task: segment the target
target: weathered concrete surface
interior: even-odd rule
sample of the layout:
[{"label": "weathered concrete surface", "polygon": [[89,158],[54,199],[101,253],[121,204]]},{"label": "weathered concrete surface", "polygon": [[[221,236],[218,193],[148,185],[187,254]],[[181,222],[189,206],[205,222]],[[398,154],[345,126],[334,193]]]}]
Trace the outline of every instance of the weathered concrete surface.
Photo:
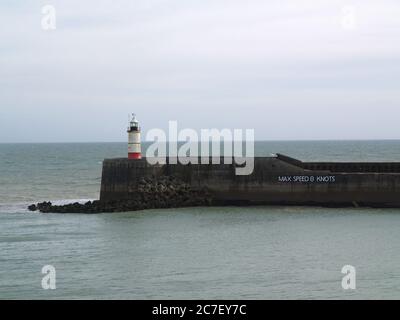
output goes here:
[{"label": "weathered concrete surface", "polygon": [[[104,161],[103,168],[100,201],[131,199],[137,190],[141,177],[174,176],[189,184],[193,190],[206,188],[212,196],[214,204],[240,204],[244,205],[261,204],[347,206],[400,207],[400,173],[395,171],[400,167],[397,163],[388,165],[376,163],[372,164],[330,163],[304,163],[298,160],[280,155],[276,157],[256,157],[254,172],[247,176],[235,176],[235,164],[191,164],[187,165],[177,164],[149,165],[145,158],[140,160],[116,159],[109,159]],[[351,168],[351,172],[340,172],[340,168]],[[308,169],[316,167],[323,168],[324,170]]]}]

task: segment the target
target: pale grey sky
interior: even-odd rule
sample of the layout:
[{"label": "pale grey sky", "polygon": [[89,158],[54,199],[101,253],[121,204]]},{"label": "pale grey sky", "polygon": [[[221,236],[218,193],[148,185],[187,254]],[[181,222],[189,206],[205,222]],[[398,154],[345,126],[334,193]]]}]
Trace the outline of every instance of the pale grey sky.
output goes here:
[{"label": "pale grey sky", "polygon": [[[155,127],[166,128],[169,120],[178,120],[180,128],[254,128],[257,140],[294,139],[400,139],[400,3],[396,0],[334,0],[328,1],[288,0],[202,0],[108,0],[68,0],[26,1],[2,0],[0,7],[0,142],[126,141],[127,113],[136,112],[144,131]],[[56,8],[57,30],[45,31],[41,29],[42,6],[49,4]],[[355,12],[354,24],[347,22],[348,10]]]}]

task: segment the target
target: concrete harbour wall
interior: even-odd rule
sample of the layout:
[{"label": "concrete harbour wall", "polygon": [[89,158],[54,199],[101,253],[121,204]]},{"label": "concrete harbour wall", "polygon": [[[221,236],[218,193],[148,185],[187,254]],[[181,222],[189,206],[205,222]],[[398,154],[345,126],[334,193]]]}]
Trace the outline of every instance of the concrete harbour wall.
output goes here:
[{"label": "concrete harbour wall", "polygon": [[[189,184],[193,190],[206,188],[212,194],[215,204],[237,204],[248,205],[259,204],[304,205],[347,206],[400,207],[400,172],[340,172],[328,170],[312,170],[306,168],[320,167],[324,168],[323,163],[313,167],[312,163],[306,163],[287,157],[279,156],[277,157],[255,157],[255,165],[253,173],[247,176],[239,176],[235,174],[236,164],[190,164],[186,165],[178,164],[151,165],[144,159],[139,160],[117,159],[106,159],[103,164],[103,168],[100,201],[129,199],[136,190],[141,177],[150,177],[174,176]],[[330,164],[332,168],[340,168],[336,165]],[[367,169],[374,166],[364,165]]]}]

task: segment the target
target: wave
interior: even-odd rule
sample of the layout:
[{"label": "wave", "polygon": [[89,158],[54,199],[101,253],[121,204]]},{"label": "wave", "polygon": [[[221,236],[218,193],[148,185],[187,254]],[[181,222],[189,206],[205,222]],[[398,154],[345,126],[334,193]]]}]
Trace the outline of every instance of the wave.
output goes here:
[{"label": "wave", "polygon": [[89,201],[93,201],[97,199],[61,199],[63,200],[59,200],[49,201],[54,205],[64,205],[72,203],[85,203]]}]

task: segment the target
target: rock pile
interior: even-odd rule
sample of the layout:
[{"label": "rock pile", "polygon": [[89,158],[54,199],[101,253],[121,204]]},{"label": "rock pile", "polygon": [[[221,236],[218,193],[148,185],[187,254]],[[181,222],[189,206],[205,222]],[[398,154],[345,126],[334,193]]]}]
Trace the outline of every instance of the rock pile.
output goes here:
[{"label": "rock pile", "polygon": [[162,177],[145,178],[141,178],[137,188],[137,192],[133,194],[131,198],[127,200],[109,201],[90,201],[84,204],[79,203],[75,203],[63,205],[54,205],[50,202],[45,202],[31,205],[27,208],[31,211],[39,211],[45,213],[91,213],[114,212],[134,211],[147,209],[204,206],[211,205],[212,199],[207,190],[192,190],[190,186],[184,182],[172,176],[160,176]]}]

